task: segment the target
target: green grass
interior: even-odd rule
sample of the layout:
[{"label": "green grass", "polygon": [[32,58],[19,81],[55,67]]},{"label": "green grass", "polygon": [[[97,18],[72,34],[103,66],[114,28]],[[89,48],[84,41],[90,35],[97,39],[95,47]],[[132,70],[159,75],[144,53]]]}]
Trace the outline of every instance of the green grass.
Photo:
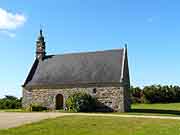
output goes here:
[{"label": "green grass", "polygon": [[25,125],[17,128],[14,128],[6,130],[0,130],[0,135],[148,135],[179,135],[180,129],[180,121],[178,120],[173,120],[151,119],[145,119],[141,118],[141,119],[136,118],[104,117],[81,116],[65,116],[67,117],[62,117],[54,119],[44,120],[40,122],[32,124]]},{"label": "green grass", "polygon": [[145,115],[166,115],[170,116],[168,115],[175,116],[180,116],[180,103],[169,103],[167,104],[133,104],[132,107],[132,112],[128,113],[129,114]]},{"label": "green grass", "polygon": [[[29,124],[15,128],[4,130],[0,130],[0,135],[148,135],[179,135],[180,131],[180,120],[169,120],[155,119],[133,118],[110,117],[85,116],[68,116],[64,117],[61,117],[54,119],[43,120],[43,121],[37,123]],[[149,115],[155,115],[180,116],[180,103],[171,103],[167,104],[132,104],[132,112],[126,113],[114,113],[116,114]],[[0,110],[6,112],[22,112],[22,110],[20,109],[10,110]]]},{"label": "green grass", "polygon": [[24,110],[20,109],[0,109],[0,112],[24,112]]},{"label": "green grass", "polygon": [[133,104],[132,107],[134,109],[152,109],[167,110],[175,110],[180,111],[180,103],[170,103],[164,104],[160,103],[162,104]]}]

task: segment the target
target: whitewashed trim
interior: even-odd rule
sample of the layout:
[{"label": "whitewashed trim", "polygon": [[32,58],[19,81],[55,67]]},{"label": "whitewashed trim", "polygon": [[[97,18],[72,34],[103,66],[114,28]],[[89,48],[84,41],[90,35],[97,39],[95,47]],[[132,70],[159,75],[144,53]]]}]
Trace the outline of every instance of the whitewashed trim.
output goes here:
[{"label": "whitewashed trim", "polygon": [[126,48],[123,48],[123,52],[122,63],[121,73],[120,82],[124,81],[123,80],[124,75],[124,71],[125,59],[126,52]]}]

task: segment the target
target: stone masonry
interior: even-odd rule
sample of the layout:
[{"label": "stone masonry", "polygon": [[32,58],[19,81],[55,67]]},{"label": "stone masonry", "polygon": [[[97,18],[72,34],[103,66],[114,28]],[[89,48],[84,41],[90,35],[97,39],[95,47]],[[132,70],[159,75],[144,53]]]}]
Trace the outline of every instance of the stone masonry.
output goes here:
[{"label": "stone masonry", "polygon": [[127,102],[125,106],[125,104],[126,100],[124,96],[125,95],[124,93],[128,90],[124,90],[124,87],[100,87],[96,88],[76,88],[58,89],[33,89],[31,90],[23,89],[23,107],[27,107],[31,104],[40,104],[52,110],[56,109],[56,95],[59,94],[63,95],[64,105],[64,109],[65,107],[65,101],[68,97],[68,96],[73,94],[77,92],[85,92],[95,97],[99,103],[97,107],[98,111],[117,111],[121,112],[128,111],[129,107],[128,108],[129,104]]}]

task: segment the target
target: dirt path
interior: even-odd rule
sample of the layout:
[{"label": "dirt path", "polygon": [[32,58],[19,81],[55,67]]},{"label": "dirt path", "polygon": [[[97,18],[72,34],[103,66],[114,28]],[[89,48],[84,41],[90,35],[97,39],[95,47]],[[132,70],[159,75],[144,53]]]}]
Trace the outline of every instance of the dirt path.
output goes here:
[{"label": "dirt path", "polygon": [[88,113],[58,113],[54,112],[42,113],[18,113],[10,112],[12,113],[4,112],[0,112],[0,129],[4,129],[9,128],[16,127],[21,125],[30,123],[39,121],[44,119],[60,117],[61,116],[68,116],[72,115],[79,116],[99,116],[114,117],[137,118],[145,118],[162,119],[170,119],[175,120],[173,119],[180,120],[180,117],[162,116],[152,116],[134,115],[129,115],[111,114],[106,114]]},{"label": "dirt path", "polygon": [[16,127],[21,125],[30,123],[39,121],[45,119],[51,118],[55,118],[60,116],[64,116],[68,114],[62,113],[20,113],[8,112],[10,113],[6,112],[2,112],[2,114],[0,111],[0,129],[9,128]]}]

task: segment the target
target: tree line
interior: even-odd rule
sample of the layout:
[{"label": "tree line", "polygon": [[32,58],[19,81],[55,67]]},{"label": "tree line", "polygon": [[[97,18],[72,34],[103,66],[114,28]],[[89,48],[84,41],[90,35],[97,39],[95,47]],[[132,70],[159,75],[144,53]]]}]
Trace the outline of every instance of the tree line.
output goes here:
[{"label": "tree line", "polygon": [[22,98],[19,99],[16,97],[8,95],[4,96],[6,97],[0,99],[0,109],[17,109],[21,108],[21,102]]},{"label": "tree line", "polygon": [[131,97],[132,103],[167,103],[180,102],[180,88],[179,86],[175,86],[169,85],[171,86],[165,85],[164,86],[158,85],[152,85],[150,86],[145,86],[144,88],[136,87],[131,87],[130,89],[131,93]]}]

